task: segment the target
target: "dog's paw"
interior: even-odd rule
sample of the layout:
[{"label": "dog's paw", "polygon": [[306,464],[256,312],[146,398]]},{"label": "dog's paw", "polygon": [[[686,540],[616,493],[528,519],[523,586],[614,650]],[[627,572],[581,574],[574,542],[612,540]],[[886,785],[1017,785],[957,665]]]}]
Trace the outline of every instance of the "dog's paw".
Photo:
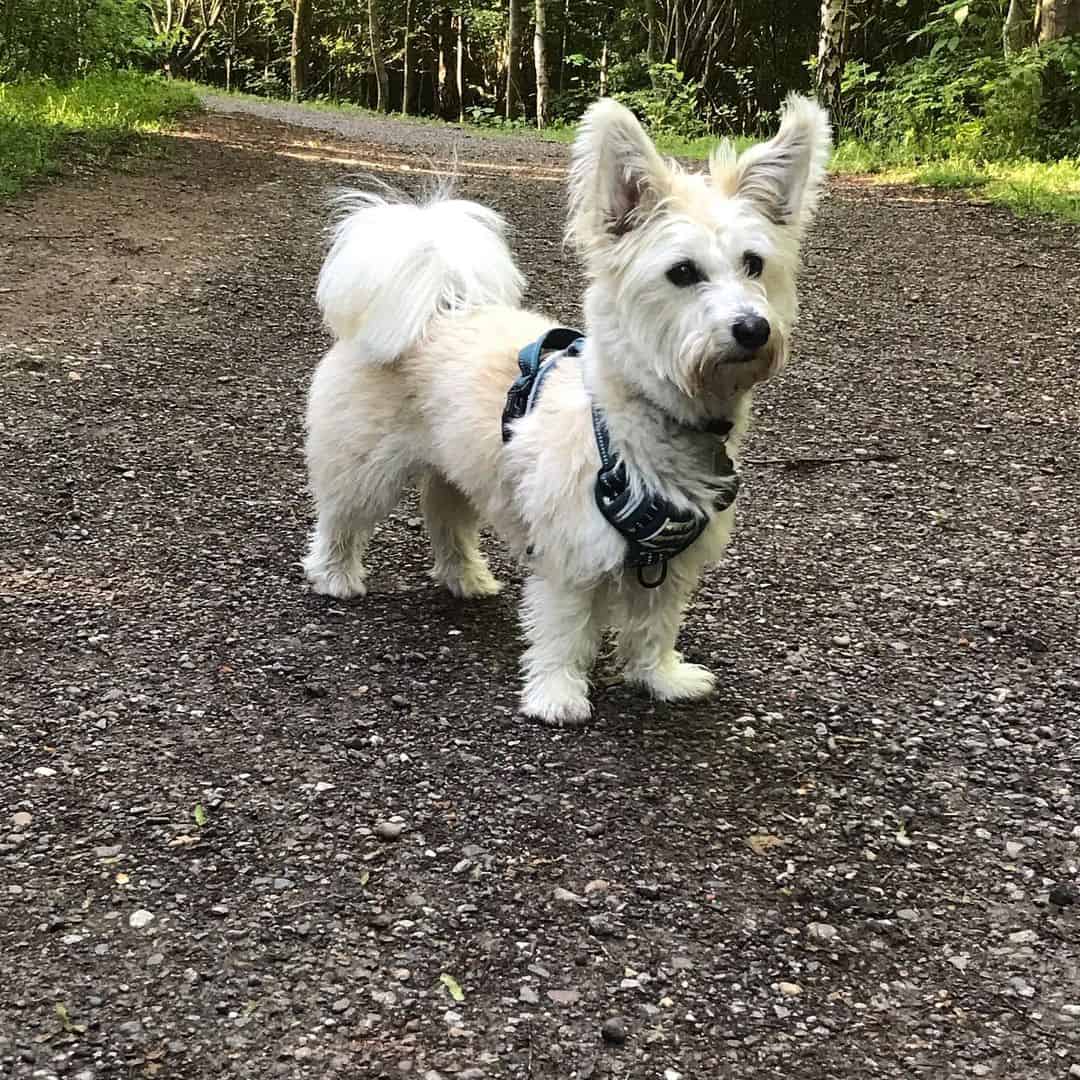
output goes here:
[{"label": "dog's paw", "polygon": [[493,575],[486,563],[468,564],[455,573],[446,573],[434,567],[430,572],[430,576],[445,587],[453,596],[464,599],[479,599],[493,596],[500,592],[502,585]]},{"label": "dog's paw", "polygon": [[626,682],[644,688],[657,700],[665,702],[692,701],[707,697],[715,690],[716,676],[703,666],[676,659],[659,667],[646,671],[626,673]]},{"label": "dog's paw", "polygon": [[305,563],[305,574],[313,592],[339,599],[362,598],[367,594],[366,571],[362,566],[345,567],[340,565],[330,567],[323,565],[313,567]]},{"label": "dog's paw", "polygon": [[525,687],[521,696],[520,712],[524,715],[552,727],[576,728],[583,726],[591,715],[591,707],[587,695],[587,684],[581,679],[563,675],[549,677],[543,680],[530,681]]}]

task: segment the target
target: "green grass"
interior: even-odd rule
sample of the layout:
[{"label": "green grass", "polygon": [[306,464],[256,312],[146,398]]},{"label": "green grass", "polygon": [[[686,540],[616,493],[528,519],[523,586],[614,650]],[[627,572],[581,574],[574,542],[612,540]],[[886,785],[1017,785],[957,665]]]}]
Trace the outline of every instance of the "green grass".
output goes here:
[{"label": "green grass", "polygon": [[948,147],[938,148],[930,155],[918,158],[903,148],[881,148],[847,139],[841,143],[834,154],[833,167],[838,172],[872,174],[883,183],[906,183],[961,191],[992,204],[1005,206],[1021,217],[1054,217],[1080,224],[1080,159],[1063,159],[1052,163],[1024,159],[999,162],[978,161],[968,156],[950,153]]},{"label": "green grass", "polygon": [[188,87],[176,85],[155,77],[128,72],[93,74],[62,86],[45,79],[0,84],[0,197],[9,196],[23,189],[33,178],[55,172],[66,157],[100,160],[119,149],[129,147],[139,134],[160,130],[184,111],[198,108],[198,100]]}]

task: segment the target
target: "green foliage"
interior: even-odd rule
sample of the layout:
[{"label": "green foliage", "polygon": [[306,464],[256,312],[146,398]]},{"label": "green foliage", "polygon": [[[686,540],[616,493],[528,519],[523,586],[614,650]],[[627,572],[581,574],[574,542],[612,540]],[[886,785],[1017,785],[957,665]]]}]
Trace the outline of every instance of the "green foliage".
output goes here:
[{"label": "green foliage", "polygon": [[1046,160],[1080,154],[1080,40],[1065,39],[1025,50],[1008,61],[1002,56],[951,54],[916,58],[887,72],[878,72],[859,62],[848,62],[842,86],[849,110],[848,131],[861,141],[877,146],[886,158],[911,161],[954,155],[993,161],[1024,157]]},{"label": "green foliage", "polygon": [[198,101],[190,89],[153,77],[124,72],[94,74],[62,86],[45,79],[0,85],[0,195],[11,195],[26,185],[34,176],[54,171],[61,156],[72,153],[97,159],[131,142],[137,133],[152,131],[184,111],[198,107]]},{"label": "green foliage", "polygon": [[709,134],[709,126],[701,117],[699,103],[701,88],[699,84],[689,81],[673,63],[653,64],[649,69],[650,85],[641,89],[619,92],[613,95],[633,111],[653,131],[677,136],[686,139],[695,139]]},{"label": "green foliage", "polygon": [[117,68],[147,61],[152,51],[150,24],[146,10],[139,0],[8,0],[1,7],[3,18],[0,24],[0,80],[27,75],[66,78],[97,68]]}]

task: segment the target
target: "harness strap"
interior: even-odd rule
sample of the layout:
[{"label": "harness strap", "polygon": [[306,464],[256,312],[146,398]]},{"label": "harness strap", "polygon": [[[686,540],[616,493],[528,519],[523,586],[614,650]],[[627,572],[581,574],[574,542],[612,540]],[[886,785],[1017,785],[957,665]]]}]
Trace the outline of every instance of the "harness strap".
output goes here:
[{"label": "harness strap", "polygon": [[[632,483],[625,464],[611,447],[609,431],[602,413],[594,404],[591,408],[592,427],[601,464],[594,490],[597,509],[627,543],[625,566],[636,570],[639,583],[645,588],[656,588],[666,580],[668,562],[691,546],[709,526],[710,512],[724,511],[734,503],[739,487],[739,476],[726,450],[725,439],[732,429],[732,421],[714,418],[695,430],[715,438],[712,467],[711,507],[678,508],[659,492]],[[578,357],[585,344],[580,331],[556,327],[520,351],[518,358],[521,373],[509,389],[502,419],[503,443],[510,441],[513,422],[527,414],[534,407],[543,384],[562,356]]]},{"label": "harness strap", "polygon": [[[518,362],[521,373],[511,386],[503,412],[501,429],[503,443],[509,442],[512,435],[512,423],[527,414],[534,405],[542,385],[550,371],[556,365],[560,354],[575,356],[579,354],[584,340],[580,331],[563,327],[555,327],[519,352]],[[550,355],[552,361],[544,363]]]}]

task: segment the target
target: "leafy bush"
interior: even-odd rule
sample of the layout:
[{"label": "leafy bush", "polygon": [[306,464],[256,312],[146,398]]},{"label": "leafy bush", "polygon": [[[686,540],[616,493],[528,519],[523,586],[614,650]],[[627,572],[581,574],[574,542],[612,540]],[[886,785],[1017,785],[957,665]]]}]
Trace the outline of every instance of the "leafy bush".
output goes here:
[{"label": "leafy bush", "polygon": [[1027,49],[1008,60],[1001,56],[973,55],[959,50],[941,49],[937,55],[913,59],[883,74],[860,63],[848,63],[841,89],[849,103],[848,130],[857,138],[911,159],[940,157],[953,154],[991,161],[1022,157],[1046,160],[1080,154],[1080,39],[1064,39],[1036,48]]},{"label": "leafy bush", "polygon": [[614,97],[632,110],[653,132],[674,135],[688,139],[698,138],[709,134],[709,124],[702,119],[699,101],[700,85],[687,79],[673,63],[653,64],[649,70],[651,85],[639,89],[613,93]]},{"label": "leafy bush", "polygon": [[33,0],[33,2],[9,5],[0,37],[0,80],[24,75],[66,78],[97,68],[116,68],[147,61],[152,51],[149,20],[145,7],[137,0]]}]

